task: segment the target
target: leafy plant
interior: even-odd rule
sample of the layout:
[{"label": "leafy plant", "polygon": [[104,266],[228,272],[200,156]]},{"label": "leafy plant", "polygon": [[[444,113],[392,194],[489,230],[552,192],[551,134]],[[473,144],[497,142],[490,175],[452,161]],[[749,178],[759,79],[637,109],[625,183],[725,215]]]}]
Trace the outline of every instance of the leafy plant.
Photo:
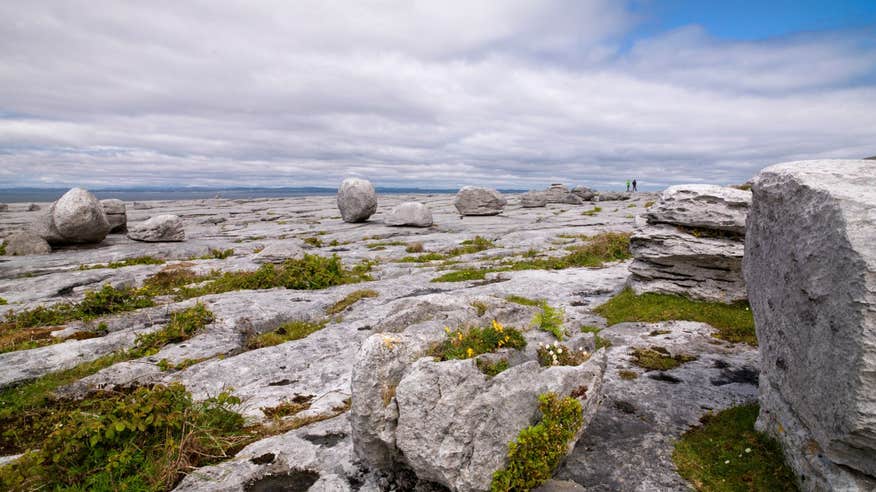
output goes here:
[{"label": "leafy plant", "polygon": [[537,352],[539,364],[544,367],[561,365],[566,366],[576,366],[590,360],[591,354],[582,348],[577,351],[565,345],[555,341],[553,344],[544,345],[540,343]]},{"label": "leafy plant", "polygon": [[533,316],[532,324],[541,330],[551,333],[559,340],[563,340],[564,332],[563,324],[564,318],[564,309],[551,307],[546,301],[539,302],[540,311]]},{"label": "leafy plant", "polygon": [[518,349],[525,348],[526,342],[521,332],[513,328],[506,328],[494,319],[490,326],[484,328],[474,327],[464,330],[459,329],[452,331],[445,327],[447,338],[433,350],[433,355],[440,360],[463,359],[469,359],[481,354],[494,352],[503,347]]},{"label": "leafy plant", "polygon": [[210,248],[208,253],[200,257],[199,259],[226,259],[230,257],[235,253],[234,249],[226,249],[226,250]]},{"label": "leafy plant", "polygon": [[494,361],[478,358],[476,362],[477,367],[488,377],[493,377],[508,369],[509,365],[508,360],[504,358]]},{"label": "leafy plant", "polygon": [[164,346],[171,343],[178,343],[189,339],[215,320],[214,315],[202,304],[198,303],[194,306],[171,314],[170,320],[166,326],[159,330],[137,336],[134,348],[130,350],[130,356],[135,357],[140,357],[152,355],[157,352]]},{"label": "leafy plant", "polygon": [[570,444],[583,424],[582,406],[578,400],[572,397],[560,398],[554,393],[547,393],[539,396],[539,409],[542,415],[541,421],[522,430],[515,441],[509,443],[508,462],[505,468],[494,473],[491,485],[491,492],[501,492],[532,490],[550,478],[553,472],[567,452]]},{"label": "leafy plant", "polygon": [[323,246],[323,242],[320,238],[313,236],[315,237],[308,237],[303,239],[303,242],[306,244],[314,247],[319,248]]},{"label": "leafy plant", "polygon": [[79,270],[105,269],[103,268],[115,269],[137,265],[160,265],[165,263],[165,260],[156,258],[149,256],[141,256],[138,257],[127,259],[121,261],[111,262],[107,264],[85,265],[80,265]]}]

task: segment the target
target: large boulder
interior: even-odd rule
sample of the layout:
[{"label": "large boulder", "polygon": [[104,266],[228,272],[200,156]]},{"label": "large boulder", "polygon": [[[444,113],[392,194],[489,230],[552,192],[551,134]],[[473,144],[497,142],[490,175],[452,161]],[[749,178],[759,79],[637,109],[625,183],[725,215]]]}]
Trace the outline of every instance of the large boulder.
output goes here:
[{"label": "large boulder", "polygon": [[520,203],[523,208],[534,208],[545,207],[547,203],[547,196],[545,192],[537,191],[529,191],[520,195]]},{"label": "large boulder", "polygon": [[583,201],[592,201],[596,195],[596,192],[589,188],[585,186],[575,186],[571,191],[571,193],[579,197]]},{"label": "large boulder", "polygon": [[50,244],[100,243],[110,231],[110,226],[102,207],[96,197],[86,190],[79,188],[73,188],[52,204],[48,211],[34,225],[34,232],[42,237]]},{"label": "large boulder", "polygon": [[127,226],[126,205],[122,200],[116,199],[105,199],[100,202],[106,215],[111,227],[110,233],[123,233],[127,232]]},{"label": "large boulder", "polygon": [[25,231],[14,233],[6,237],[4,241],[6,254],[12,256],[21,256],[30,255],[47,254],[51,252],[51,248],[47,241],[33,232]]},{"label": "large boulder", "polygon": [[395,207],[390,211],[385,220],[386,224],[392,226],[430,227],[433,223],[432,213],[427,206],[419,202],[405,202]]},{"label": "large boulder", "polygon": [[457,194],[454,201],[454,205],[460,214],[464,216],[479,216],[496,215],[502,212],[505,205],[507,205],[507,201],[500,192],[496,190],[482,187],[464,186]]},{"label": "large boulder", "polygon": [[545,192],[547,203],[578,204],[582,203],[584,200],[575,194],[571,193],[565,185],[561,184],[552,184]]},{"label": "large boulder", "polygon": [[756,324],[761,356],[760,394],[761,408],[757,426],[779,439],[805,490],[876,491],[876,239],[876,167],[873,162],[848,160],[789,162],[766,168],[753,181],[753,204],[747,222],[744,271]]},{"label": "large boulder", "polygon": [[342,218],[345,222],[352,223],[363,222],[367,220],[376,212],[377,206],[377,200],[376,193],[372,184],[367,180],[356,178],[347,178],[342,183],[337,194],[337,202]]},{"label": "large boulder", "polygon": [[746,217],[750,206],[752,197],[750,192],[730,187],[692,184],[673,186],[664,191],[659,202],[650,208],[646,215],[650,222],[674,224],[690,227],[744,234]]},{"label": "large boulder", "polygon": [[[659,211],[645,214],[631,237],[630,247],[634,260],[630,266],[631,274],[630,285],[638,293],[649,292],[678,294],[697,299],[729,303],[747,299],[747,293],[742,274],[742,263],[744,248],[744,218],[750,202],[750,192],[727,188],[723,190],[699,185],[682,185],[668,188],[652,208]],[[732,196],[733,200],[694,199],[706,189],[709,197]],[[741,216],[743,226],[740,231],[736,226]]]},{"label": "large boulder", "polygon": [[128,236],[131,239],[146,242],[177,242],[185,240],[185,233],[183,224],[179,216],[168,214],[153,217],[145,221],[133,224],[129,227]]}]

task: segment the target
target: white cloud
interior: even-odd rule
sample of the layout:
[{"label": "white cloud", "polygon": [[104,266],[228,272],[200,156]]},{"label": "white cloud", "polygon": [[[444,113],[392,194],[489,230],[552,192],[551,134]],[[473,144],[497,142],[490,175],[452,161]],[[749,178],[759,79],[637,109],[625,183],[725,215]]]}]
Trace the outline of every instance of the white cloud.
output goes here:
[{"label": "white cloud", "polygon": [[92,2],[88,4],[8,2],[0,5],[0,180],[0,185],[65,185],[110,186],[148,184],[189,185],[333,185],[348,173],[369,177],[379,185],[448,186],[481,183],[504,187],[540,186],[555,181],[610,187],[634,176],[653,187],[692,181],[727,183],[744,181],[759,168],[785,159],[864,156],[876,153],[876,87],[873,82],[876,52],[861,32],[815,35],[762,42],[717,42],[696,26],[640,41],[626,54],[615,48],[636,21],[618,2],[558,0],[550,2],[520,1],[507,2],[328,1],[298,2]]}]

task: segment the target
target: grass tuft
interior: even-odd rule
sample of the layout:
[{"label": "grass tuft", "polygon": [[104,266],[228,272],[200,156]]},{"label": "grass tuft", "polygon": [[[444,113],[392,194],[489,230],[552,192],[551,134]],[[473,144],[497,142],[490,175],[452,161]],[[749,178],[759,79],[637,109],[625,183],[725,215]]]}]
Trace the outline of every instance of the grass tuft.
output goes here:
[{"label": "grass tuft", "polygon": [[538,305],[541,311],[535,314],[531,323],[541,330],[552,334],[559,340],[563,339],[565,331],[563,327],[563,323],[565,314],[563,308],[555,308],[551,306],[545,301],[540,301]]},{"label": "grass tuft", "polygon": [[653,346],[650,348],[634,348],[632,352],[633,359],[633,363],[649,371],[653,370],[662,371],[670,370],[678,367],[685,363],[697,360],[696,356],[684,354],[671,355],[667,349],[657,346]]},{"label": "grass tuft", "polygon": [[522,305],[529,306],[540,306],[542,301],[528,298],[522,296],[514,295],[510,295],[505,297],[506,301]]},{"label": "grass tuft", "polygon": [[322,320],[317,322],[307,321],[291,321],[284,324],[272,331],[254,336],[246,342],[245,347],[250,350],[277,345],[290,341],[301,339],[315,332],[320,330],[326,326],[328,320]]},{"label": "grass tuft", "polygon": [[331,315],[339,314],[344,311],[355,303],[362,299],[369,298],[375,298],[379,296],[378,292],[370,289],[364,289],[360,290],[357,290],[351,293],[341,300],[326,309],[326,314]]},{"label": "grass tuft", "polygon": [[149,256],[141,256],[139,257],[131,258],[120,261],[112,262],[106,264],[86,265],[80,265],[79,270],[106,269],[104,268],[115,269],[137,265],[160,265],[165,263],[165,260],[156,258]]},{"label": "grass tuft", "polygon": [[753,316],[747,302],[728,304],[692,300],[675,295],[648,293],[637,295],[630,289],[626,289],[605,303],[594,309],[596,313],[606,318],[609,325],[625,322],[657,322],[675,320],[683,320],[707,323],[717,329],[716,337],[734,343],[746,343],[753,346],[757,346]]},{"label": "grass tuft", "polygon": [[582,212],[581,215],[588,216],[593,216],[601,212],[602,208],[598,206],[594,206],[592,209],[588,210]]},{"label": "grass tuft", "polygon": [[492,361],[485,359],[476,359],[476,364],[480,371],[489,378],[495,377],[495,376],[509,368],[509,364],[507,358],[503,358],[496,361]]},{"label": "grass tuft", "polygon": [[672,457],[680,475],[691,483],[697,490],[707,492],[764,491],[781,491],[792,492],[798,490],[794,473],[786,464],[779,443],[768,436],[753,429],[760,408],[754,403],[730,408],[715,414],[707,414],[701,421],[702,425],[686,432],[676,444]]}]

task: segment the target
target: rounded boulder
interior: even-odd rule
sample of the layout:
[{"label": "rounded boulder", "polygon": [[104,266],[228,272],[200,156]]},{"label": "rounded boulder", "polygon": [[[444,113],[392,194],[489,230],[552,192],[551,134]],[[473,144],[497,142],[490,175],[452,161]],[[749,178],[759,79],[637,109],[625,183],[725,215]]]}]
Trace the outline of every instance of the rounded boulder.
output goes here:
[{"label": "rounded boulder", "polygon": [[337,204],[343,220],[349,223],[363,222],[367,220],[377,211],[377,199],[375,190],[372,184],[367,180],[356,178],[348,178],[343,181],[338,191],[337,198]]}]

